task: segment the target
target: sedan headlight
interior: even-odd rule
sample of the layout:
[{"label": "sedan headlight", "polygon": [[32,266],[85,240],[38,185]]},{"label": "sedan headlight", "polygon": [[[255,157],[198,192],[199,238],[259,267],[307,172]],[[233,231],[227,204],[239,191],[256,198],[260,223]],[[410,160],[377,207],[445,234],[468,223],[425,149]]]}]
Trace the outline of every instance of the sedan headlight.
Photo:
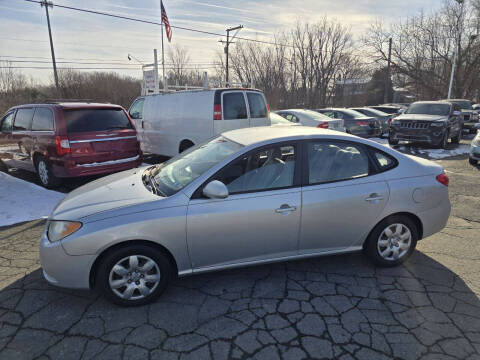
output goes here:
[{"label": "sedan headlight", "polygon": [[441,127],[445,126],[446,122],[442,121],[436,121],[438,122],[433,122],[429,125],[432,127]]},{"label": "sedan headlight", "polygon": [[69,221],[57,221],[53,220],[49,222],[47,231],[48,233],[48,238],[51,242],[55,242],[59,241],[68,236],[72,234],[81,228],[82,224],[81,222]]}]

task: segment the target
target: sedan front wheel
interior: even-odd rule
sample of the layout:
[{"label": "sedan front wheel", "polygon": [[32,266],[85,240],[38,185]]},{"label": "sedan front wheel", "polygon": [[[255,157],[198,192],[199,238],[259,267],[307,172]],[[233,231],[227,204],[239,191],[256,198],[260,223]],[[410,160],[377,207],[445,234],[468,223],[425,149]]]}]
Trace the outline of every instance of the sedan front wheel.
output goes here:
[{"label": "sedan front wheel", "polygon": [[408,216],[391,216],[378,224],[371,233],[367,241],[365,249],[368,256],[373,260],[375,264],[382,266],[395,266],[400,264],[406,260],[415,249],[418,238],[418,230],[416,225]]}]

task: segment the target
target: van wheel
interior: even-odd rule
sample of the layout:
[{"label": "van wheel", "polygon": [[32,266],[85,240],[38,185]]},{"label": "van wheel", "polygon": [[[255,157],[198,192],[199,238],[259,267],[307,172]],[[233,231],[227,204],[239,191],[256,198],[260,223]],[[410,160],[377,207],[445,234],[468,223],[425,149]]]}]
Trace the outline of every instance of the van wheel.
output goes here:
[{"label": "van wheel", "polygon": [[54,176],[51,170],[51,168],[48,164],[46,160],[43,156],[38,156],[36,159],[35,164],[37,175],[39,179],[41,184],[46,188],[51,189],[59,186],[61,182],[61,179]]},{"label": "van wheel", "polygon": [[160,296],[166,288],[172,275],[172,267],[168,258],[161,252],[151,247],[144,245],[130,245],[119,249],[107,255],[100,264],[96,276],[97,289],[110,301],[116,304],[124,306],[140,306],[151,302]]},{"label": "van wheel", "polygon": [[180,144],[179,149],[179,153],[181,153],[189,148],[194,146],[193,142],[192,142],[188,140],[183,140]]},{"label": "van wheel", "polygon": [[409,217],[401,216],[392,216],[381,221],[373,230],[366,241],[365,252],[376,265],[387,267],[395,266],[404,262],[411,254],[414,250],[416,246],[418,238],[418,230],[415,224]]}]

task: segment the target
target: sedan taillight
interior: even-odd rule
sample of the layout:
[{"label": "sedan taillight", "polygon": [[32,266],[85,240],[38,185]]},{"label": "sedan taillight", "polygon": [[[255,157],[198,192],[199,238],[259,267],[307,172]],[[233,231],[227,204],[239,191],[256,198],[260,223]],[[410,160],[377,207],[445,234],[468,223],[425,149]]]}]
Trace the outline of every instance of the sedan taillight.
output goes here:
[{"label": "sedan taillight", "polygon": [[319,125],[318,123],[317,128],[329,129],[328,128],[328,124],[330,124],[326,121],[322,121],[324,122],[319,122]]},{"label": "sedan taillight", "polygon": [[449,178],[445,173],[439,174],[441,175],[436,176],[436,180],[445,186],[449,187]]},{"label": "sedan taillight", "polygon": [[369,122],[367,121],[357,121],[359,120],[356,121],[358,125],[363,126],[369,125]]}]

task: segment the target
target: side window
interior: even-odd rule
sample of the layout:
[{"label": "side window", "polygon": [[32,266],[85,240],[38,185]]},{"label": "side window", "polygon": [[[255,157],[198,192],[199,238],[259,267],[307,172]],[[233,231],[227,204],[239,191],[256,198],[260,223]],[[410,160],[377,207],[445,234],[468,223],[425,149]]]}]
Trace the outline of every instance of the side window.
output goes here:
[{"label": "side window", "polygon": [[318,184],[358,178],[369,175],[369,159],[362,146],[351,143],[324,141],[326,142],[310,142],[307,147],[308,163],[308,184]]},{"label": "side window", "polygon": [[247,97],[249,105],[250,115],[251,118],[262,118],[267,117],[267,108],[263,97],[262,94],[253,92],[248,92]]},{"label": "side window", "polygon": [[328,112],[324,112],[323,114],[331,118],[334,118],[334,113],[330,111],[326,111]]},{"label": "side window", "polygon": [[371,149],[371,153],[372,152],[380,172],[386,171],[393,168],[397,165],[397,160],[382,151],[375,149]]},{"label": "side window", "polygon": [[287,114],[285,117],[288,121],[296,123],[298,123],[298,119],[295,115],[291,114]]},{"label": "side window", "polygon": [[139,98],[141,99],[137,99],[131,107],[129,111],[129,114],[132,119],[142,119],[143,117],[143,107],[145,99],[143,98]]},{"label": "side window", "polygon": [[1,122],[1,132],[8,133],[12,131],[12,127],[14,115],[14,111],[12,111],[3,118]]},{"label": "side window", "polygon": [[339,112],[334,112],[332,117],[336,118],[337,119],[344,119],[345,117],[343,113]]},{"label": "side window", "polygon": [[34,112],[34,108],[20,108],[19,110],[18,108],[15,118],[13,128],[14,131],[21,131],[30,130],[33,116]]},{"label": "side window", "polygon": [[54,122],[53,113],[50,109],[46,108],[36,108],[33,119],[32,128],[32,130],[37,131],[53,131],[54,129]]},{"label": "side window", "polygon": [[294,174],[296,154],[294,145],[280,145],[252,152],[251,152],[225,167],[217,174],[216,179],[223,182],[227,187],[230,194],[257,191],[269,190],[293,186],[294,182]]},{"label": "side window", "polygon": [[244,96],[242,92],[234,92],[228,93],[223,94],[223,112],[225,120],[246,119],[247,117],[247,110]]}]

